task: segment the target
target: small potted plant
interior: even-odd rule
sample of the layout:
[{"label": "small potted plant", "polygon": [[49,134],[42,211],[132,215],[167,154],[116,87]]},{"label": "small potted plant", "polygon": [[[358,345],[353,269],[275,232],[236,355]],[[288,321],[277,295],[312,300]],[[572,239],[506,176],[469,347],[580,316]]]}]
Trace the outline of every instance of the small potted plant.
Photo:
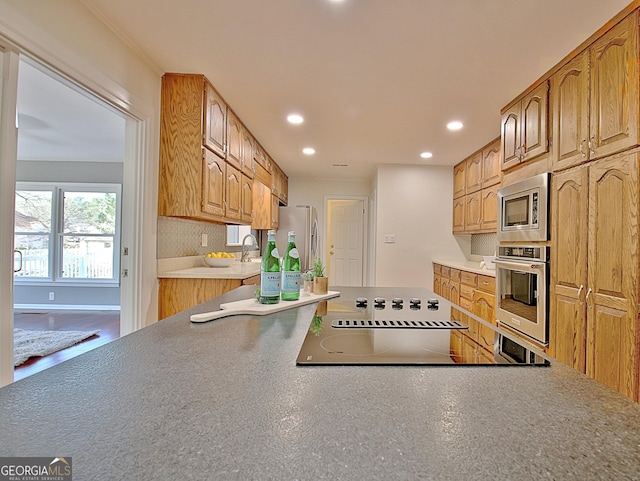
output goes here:
[{"label": "small potted plant", "polygon": [[315,258],[312,265],[312,270],[314,275],[314,279],[313,292],[316,294],[327,294],[328,290],[328,279],[325,274],[325,269],[323,261],[319,258]]},{"label": "small potted plant", "polygon": [[303,281],[303,291],[305,294],[309,294],[312,292],[313,288],[314,276],[315,278],[313,271],[309,270],[301,274],[301,277]]}]

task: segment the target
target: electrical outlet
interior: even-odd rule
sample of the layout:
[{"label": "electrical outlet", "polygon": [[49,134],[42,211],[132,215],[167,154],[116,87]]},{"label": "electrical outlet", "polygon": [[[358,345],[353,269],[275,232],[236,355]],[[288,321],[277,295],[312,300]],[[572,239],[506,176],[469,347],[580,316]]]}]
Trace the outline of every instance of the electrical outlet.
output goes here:
[{"label": "electrical outlet", "polygon": [[51,301],[55,300],[55,293],[52,291],[50,291],[49,294],[49,300]]},{"label": "electrical outlet", "polygon": [[204,233],[202,233],[201,236],[201,246],[203,247],[207,247],[208,245],[208,234]]}]

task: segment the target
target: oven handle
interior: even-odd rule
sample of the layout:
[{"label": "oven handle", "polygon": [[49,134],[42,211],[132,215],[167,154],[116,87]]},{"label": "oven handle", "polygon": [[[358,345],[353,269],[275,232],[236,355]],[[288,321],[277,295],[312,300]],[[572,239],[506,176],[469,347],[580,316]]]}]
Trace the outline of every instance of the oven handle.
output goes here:
[{"label": "oven handle", "polygon": [[542,263],[527,262],[509,261],[499,259],[495,259],[493,262],[499,267],[503,267],[508,269],[521,271],[528,270],[544,270],[546,264]]}]

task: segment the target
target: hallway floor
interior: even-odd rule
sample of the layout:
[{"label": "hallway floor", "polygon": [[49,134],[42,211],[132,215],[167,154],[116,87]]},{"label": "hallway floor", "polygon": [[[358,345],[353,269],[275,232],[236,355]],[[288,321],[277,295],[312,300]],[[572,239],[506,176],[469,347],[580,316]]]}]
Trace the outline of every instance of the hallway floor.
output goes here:
[{"label": "hallway floor", "polygon": [[70,347],[43,357],[31,358],[21,365],[16,367],[14,371],[14,380],[16,381],[43,370],[114,340],[120,336],[120,311],[116,310],[95,311],[73,310],[56,310],[50,311],[28,310],[18,310],[14,311],[14,327],[19,329],[42,330],[94,330],[99,329],[100,333]]}]

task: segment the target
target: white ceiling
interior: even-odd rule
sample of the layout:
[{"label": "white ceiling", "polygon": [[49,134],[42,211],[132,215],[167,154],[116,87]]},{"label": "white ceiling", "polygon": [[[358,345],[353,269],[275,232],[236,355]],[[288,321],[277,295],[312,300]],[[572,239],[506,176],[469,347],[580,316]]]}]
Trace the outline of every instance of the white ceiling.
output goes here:
[{"label": "white ceiling", "polygon": [[123,116],[95,97],[84,92],[70,83],[30,61],[22,60],[19,67],[18,92],[17,106],[18,110],[18,159],[22,161],[51,161],[122,162],[124,157],[125,120]]},{"label": "white ceiling", "polygon": [[[161,72],[204,73],[260,142],[291,177],[368,177],[377,163],[452,165],[499,135],[499,110],[628,4],[630,0],[350,0],[339,2],[325,0],[82,0]],[[300,112],[307,121],[295,127],[286,123],[287,113]],[[465,122],[464,130],[449,133],[444,125],[453,118]],[[309,158],[300,152],[304,146],[314,147],[317,153]],[[418,155],[430,150],[434,157],[426,162]]]}]

